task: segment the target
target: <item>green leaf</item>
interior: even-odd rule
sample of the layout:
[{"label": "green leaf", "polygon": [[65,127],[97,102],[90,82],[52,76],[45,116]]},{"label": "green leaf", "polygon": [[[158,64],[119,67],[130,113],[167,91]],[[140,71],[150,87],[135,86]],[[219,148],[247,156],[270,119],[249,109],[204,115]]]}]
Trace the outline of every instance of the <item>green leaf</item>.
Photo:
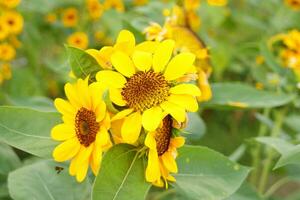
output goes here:
[{"label": "green leaf", "polygon": [[42,157],[50,158],[54,147],[57,143],[50,138],[50,132],[53,126],[60,122],[60,117],[58,113],[50,112],[42,112],[27,108],[16,107],[12,107],[0,106],[0,141],[1,141],[21,150],[37,156]]},{"label": "green leaf", "polygon": [[281,156],[279,160],[277,162],[274,168],[276,169],[283,166],[290,164],[300,164],[300,145],[294,145],[284,140],[279,138],[265,137],[257,137],[256,140],[273,148],[281,154]]},{"label": "green leaf", "polygon": [[285,122],[285,124],[290,128],[298,133],[300,133],[300,125],[299,127],[300,121],[300,115],[292,114],[293,115],[288,115],[290,116],[286,117]]},{"label": "green leaf", "polygon": [[5,175],[9,173],[11,171],[17,168],[21,165],[21,162],[18,156],[17,155],[10,146],[3,143],[0,143],[0,164],[1,162],[0,169],[0,174]]},{"label": "green leaf", "polygon": [[248,85],[239,83],[216,83],[212,85],[213,98],[210,101],[203,105],[206,107],[215,108],[217,107],[226,108],[267,108],[275,107],[284,105],[290,102],[294,99],[294,95],[283,94],[278,94],[273,92],[265,91],[258,90]]},{"label": "green leaf", "polygon": [[[27,165],[14,171],[9,174],[8,180],[8,184],[9,192],[12,198],[16,200],[32,199],[47,200],[54,200],[58,199],[71,200],[78,200],[89,199],[90,189],[90,185],[87,179],[82,183],[77,183],[74,177],[70,176],[66,165],[58,164],[53,161],[42,161],[29,165]],[[56,166],[65,168],[59,173],[55,170]]]},{"label": "green leaf", "polygon": [[244,183],[237,192],[232,195],[228,198],[225,199],[228,200],[262,200],[262,198],[260,198],[258,194],[253,187],[249,184]]},{"label": "green leaf", "polygon": [[145,172],[143,160],[140,158],[138,158],[138,153],[133,146],[129,145],[121,144],[122,145],[117,145],[110,149],[105,155],[102,162],[101,169],[95,181],[92,194],[93,200],[134,200],[140,200],[144,199],[147,194],[150,187],[150,184],[145,181]]},{"label": "green leaf", "polygon": [[96,74],[101,68],[96,60],[90,55],[83,50],[81,50],[81,49],[65,45],[68,52],[69,58],[69,63],[75,76],[83,79],[87,77],[88,76],[90,76],[90,80],[94,80]]},{"label": "green leaf", "polygon": [[198,140],[205,134],[206,128],[205,124],[202,119],[198,113],[188,113],[188,122],[187,127],[183,130],[185,131],[189,133],[190,134],[183,135],[187,138],[191,140]]},{"label": "green leaf", "polygon": [[226,157],[221,154],[210,149],[206,147],[196,146],[186,146],[179,149],[177,161],[178,165],[179,173],[175,175],[176,179],[176,186],[183,190],[182,191],[192,199],[202,200],[213,199],[217,200],[227,198],[237,190],[241,185],[246,178],[250,170],[249,168],[240,165],[231,161]]}]

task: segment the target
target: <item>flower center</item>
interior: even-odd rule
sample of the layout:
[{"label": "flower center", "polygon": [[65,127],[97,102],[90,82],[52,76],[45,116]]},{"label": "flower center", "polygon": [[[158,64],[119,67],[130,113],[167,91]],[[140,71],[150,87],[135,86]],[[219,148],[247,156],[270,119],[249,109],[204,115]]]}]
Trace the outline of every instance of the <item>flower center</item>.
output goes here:
[{"label": "flower center", "polygon": [[163,155],[168,149],[169,147],[170,141],[172,134],[172,120],[170,116],[169,115],[164,118],[162,123],[163,123],[161,127],[159,127],[156,131],[155,138],[156,142],[156,146],[158,155],[159,156]]},{"label": "flower center", "polygon": [[169,84],[161,73],[156,73],[152,71],[145,72],[138,72],[131,77],[127,82],[125,86],[122,90],[122,94],[123,98],[127,103],[129,107],[137,111],[143,111],[150,108],[158,105],[165,101],[169,94]]},{"label": "flower center", "polygon": [[75,119],[75,128],[76,134],[80,143],[86,147],[88,147],[91,143],[95,141],[96,135],[100,127],[98,122],[96,121],[96,117],[95,113],[83,107],[77,112]]}]

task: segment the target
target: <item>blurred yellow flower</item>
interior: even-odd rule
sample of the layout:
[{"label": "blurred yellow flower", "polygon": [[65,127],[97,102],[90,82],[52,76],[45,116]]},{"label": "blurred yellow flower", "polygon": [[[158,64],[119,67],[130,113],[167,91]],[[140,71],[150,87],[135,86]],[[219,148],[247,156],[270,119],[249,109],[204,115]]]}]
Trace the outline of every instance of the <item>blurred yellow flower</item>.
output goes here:
[{"label": "blurred yellow flower", "polygon": [[161,41],[165,38],[166,38],[165,34],[167,33],[165,28],[164,30],[159,24],[154,22],[150,22],[150,25],[144,29],[144,32],[146,35],[147,40],[154,40]]},{"label": "blurred yellow flower", "polygon": [[123,0],[105,0],[103,4],[105,9],[115,9],[119,12],[124,12],[125,10],[125,9],[124,5]]},{"label": "blurred yellow flower", "polygon": [[67,43],[71,46],[76,47],[82,49],[86,49],[88,46],[89,41],[88,38],[87,34],[83,32],[76,32],[72,34],[67,38]]},{"label": "blurred yellow flower", "polygon": [[0,60],[5,61],[10,61],[14,59],[16,55],[16,51],[12,45],[5,43],[4,44],[0,44]]},{"label": "blurred yellow flower", "polygon": [[102,158],[102,153],[112,146],[108,130],[110,127],[110,118],[104,102],[101,98],[103,91],[99,83],[93,83],[88,86],[88,78],[84,80],[80,79],[74,84],[67,83],[65,86],[65,91],[68,101],[60,98],[55,99],[54,105],[62,115],[63,123],[57,125],[52,129],[51,134],[52,139],[62,142],[53,150],[53,157],[55,161],[60,162],[71,160],[69,171],[70,175],[75,176],[78,182],[82,182],[85,178],[89,167],[90,166],[94,174],[97,175],[99,170]]},{"label": "blurred yellow flower", "polygon": [[75,27],[77,25],[78,21],[78,10],[75,8],[68,8],[64,10],[62,16],[62,21],[64,26],[67,27]]},{"label": "blurred yellow flower", "polygon": [[57,19],[57,15],[54,13],[48,13],[45,18],[45,21],[51,24],[55,23]]},{"label": "blurred yellow flower", "polygon": [[265,58],[261,55],[260,55],[256,56],[256,57],[255,61],[257,65],[261,65],[265,62]]},{"label": "blurred yellow flower", "polygon": [[296,11],[300,10],[300,0],[285,0],[285,3],[294,10],[298,10]]},{"label": "blurred yellow flower", "polygon": [[140,6],[144,5],[148,3],[148,0],[133,0],[133,4],[136,6]]},{"label": "blurred yellow flower", "polygon": [[99,1],[100,0],[87,0],[86,3],[89,14],[89,17],[90,15],[91,19],[96,20],[100,18],[102,16],[104,7],[103,6]]},{"label": "blurred yellow flower", "polygon": [[9,33],[9,31],[8,27],[4,21],[0,18],[0,41],[5,40]]},{"label": "blurred yellow flower", "polygon": [[199,8],[200,6],[200,0],[184,0],[183,3],[183,5],[186,11],[188,11],[193,10],[193,11]]},{"label": "blurred yellow flower", "polygon": [[172,58],[175,42],[172,40],[166,40],[162,42],[144,42],[135,46],[135,39],[133,34],[127,30],[123,30],[119,34],[115,48],[110,57],[111,63],[116,71],[108,70],[103,70],[97,73],[96,77],[97,81],[108,88],[110,100],[115,104],[121,107],[125,107],[125,109],[115,115],[112,119],[112,121],[121,119],[125,119],[121,129],[122,138],[125,142],[133,144],[138,140],[142,126],[148,131],[153,131],[159,126],[164,114],[170,114],[177,122],[184,122],[186,119],[186,111],[195,112],[199,109],[196,97],[201,95],[200,89],[196,86],[192,84],[178,82],[178,80],[194,69],[193,63],[195,59],[195,55],[188,52],[180,53]]},{"label": "blurred yellow flower", "polygon": [[0,74],[2,74],[3,79],[7,80],[11,79],[12,75],[11,68],[10,64],[6,63],[3,63],[0,68],[1,69],[0,73],[1,72]]},{"label": "blurred yellow flower", "polygon": [[227,5],[227,0],[207,0],[208,4],[209,4],[213,6],[223,6]]},{"label": "blurred yellow flower", "polygon": [[13,45],[13,47],[18,48],[20,48],[22,45],[21,41],[15,36],[13,35],[11,36],[9,36],[7,41],[8,41],[9,44]]},{"label": "blurred yellow flower", "polygon": [[159,127],[154,131],[147,133],[145,141],[145,146],[149,147],[148,154],[148,162],[146,170],[146,181],[150,182],[159,187],[164,187],[162,186],[168,187],[167,181],[175,182],[175,178],[169,173],[177,173],[178,169],[177,164],[175,160],[177,156],[177,148],[178,148],[184,145],[185,141],[184,137],[177,137],[179,136],[172,137],[172,119],[168,114],[162,121]]},{"label": "blurred yellow flower", "polygon": [[23,25],[24,23],[23,18],[21,14],[15,11],[6,11],[2,13],[1,20],[7,25],[9,33],[12,34],[17,34],[21,33],[22,29],[23,29]]},{"label": "blurred yellow flower", "polygon": [[11,9],[16,7],[20,4],[21,0],[1,0],[0,4],[4,5],[3,6]]}]

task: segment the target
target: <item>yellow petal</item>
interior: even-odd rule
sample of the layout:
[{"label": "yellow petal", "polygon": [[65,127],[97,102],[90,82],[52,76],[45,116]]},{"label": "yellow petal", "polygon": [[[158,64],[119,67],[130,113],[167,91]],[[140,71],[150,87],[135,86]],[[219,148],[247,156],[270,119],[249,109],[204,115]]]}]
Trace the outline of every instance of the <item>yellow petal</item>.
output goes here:
[{"label": "yellow petal", "polygon": [[94,147],[94,144],[91,144],[87,147],[82,146],[79,153],[78,154],[76,160],[76,178],[78,182],[82,182],[85,178],[87,173],[89,162],[92,151]]},{"label": "yellow petal", "polygon": [[73,85],[69,83],[68,82],[65,86],[65,92],[68,99],[73,106],[74,107],[78,109],[79,109],[83,106],[82,105],[79,99],[76,85]]},{"label": "yellow petal", "polygon": [[133,109],[126,109],[124,110],[119,112],[115,115],[112,117],[111,121],[114,121],[125,118],[126,116],[133,112]]},{"label": "yellow petal", "polygon": [[110,138],[109,134],[105,128],[101,128],[99,132],[97,133],[96,138],[96,143],[98,146],[102,146],[106,145],[109,141],[109,137]]},{"label": "yellow petal", "polygon": [[135,47],[135,50],[140,51],[148,52],[150,53],[154,53],[158,46],[159,42],[153,41],[147,41],[143,42],[139,44]]},{"label": "yellow petal", "polygon": [[144,111],[142,115],[142,123],[144,128],[148,131],[154,131],[159,125],[162,120],[162,109],[160,107],[156,106]]},{"label": "yellow petal", "polygon": [[75,127],[72,126],[67,124],[58,124],[60,125],[56,125],[53,129],[52,127],[51,134],[51,138],[58,141],[61,141],[69,139],[75,136],[76,135],[75,131]]},{"label": "yellow petal", "polygon": [[148,132],[145,139],[145,145],[151,149],[155,150],[156,148],[156,141],[154,137],[155,133],[156,132]]},{"label": "yellow petal", "polygon": [[147,52],[137,51],[135,51],[132,58],[134,63],[138,70],[139,69],[141,71],[147,71],[151,68],[152,62],[152,57],[151,53]]},{"label": "yellow petal", "polygon": [[170,140],[171,144],[171,146],[175,147],[176,148],[182,147],[184,145],[185,141],[184,137],[174,137],[176,138],[171,138],[171,142]]},{"label": "yellow petal", "polygon": [[167,169],[168,170],[173,173],[177,173],[178,171],[177,165],[175,160],[171,153],[169,152],[165,152],[161,157],[164,165]]},{"label": "yellow petal", "polygon": [[170,93],[175,94],[185,94],[193,96],[199,96],[201,95],[201,91],[200,90],[196,85],[190,84],[180,84],[175,86],[170,89]]},{"label": "yellow petal", "polygon": [[110,100],[115,104],[119,106],[124,106],[126,105],[126,101],[122,99],[124,98],[123,97],[121,93],[122,90],[120,89],[110,88],[109,91]]},{"label": "yellow petal", "polygon": [[87,162],[85,162],[81,164],[80,167],[78,165],[76,175],[76,179],[78,182],[82,182],[85,178],[88,170],[88,165],[89,163]]},{"label": "yellow petal", "polygon": [[68,160],[72,158],[77,154],[79,150],[81,145],[80,144],[77,137],[74,137],[60,144],[55,148],[53,152],[53,156],[54,160],[58,162],[62,162]]},{"label": "yellow petal", "polygon": [[117,72],[108,70],[102,70],[97,73],[96,76],[97,81],[98,81],[105,84],[107,87],[112,88],[110,87],[117,88],[123,88],[126,83],[127,82],[124,76]]},{"label": "yellow petal", "polygon": [[[77,161],[79,152],[78,154],[77,152],[77,155],[71,160],[69,168],[69,172],[71,176],[75,176],[76,175],[77,167]],[[84,147],[79,147],[82,148]],[[80,150],[78,151],[80,152]]]},{"label": "yellow petal", "polygon": [[60,98],[56,98],[54,102],[54,104],[57,110],[64,115],[66,115],[71,116],[69,117],[75,116],[75,112],[76,112],[75,108],[67,101],[64,100]]},{"label": "yellow petal", "polygon": [[188,111],[192,112],[196,112],[198,109],[198,103],[195,97],[193,97],[189,95],[177,95],[173,94],[169,96],[168,101],[173,103],[181,107],[186,109]]},{"label": "yellow petal", "polygon": [[95,109],[96,117],[96,121],[99,122],[103,120],[106,115],[106,105],[102,100]]},{"label": "yellow petal", "polygon": [[134,65],[132,61],[129,57],[129,56],[122,52],[118,51],[113,54],[111,58],[112,63],[115,69],[122,74],[127,77],[131,77],[135,72],[135,70]]},{"label": "yellow petal", "polygon": [[172,55],[175,43],[173,40],[166,40],[160,43],[159,44],[153,56],[153,68],[155,72],[159,72],[163,71],[165,67],[169,61]]},{"label": "yellow petal", "polygon": [[100,107],[103,102],[103,98],[102,98],[104,90],[104,89],[100,83],[99,82],[95,82],[89,85],[89,92],[91,100],[91,104],[92,110],[96,110],[99,105]]},{"label": "yellow petal", "polygon": [[91,160],[90,165],[91,163],[91,168],[95,176],[97,175],[99,170],[102,158],[102,150],[101,146],[99,146],[96,144],[95,144],[92,154]]},{"label": "yellow petal", "polygon": [[140,134],[141,129],[142,125],[142,117],[140,113],[139,112],[135,112],[133,113],[127,117],[125,119],[121,129],[121,133],[122,137],[126,143],[132,144],[136,142]]},{"label": "yellow petal", "polygon": [[129,55],[133,52],[135,45],[135,38],[133,34],[130,31],[126,30],[122,30],[119,34],[117,39],[116,44],[114,47],[116,50],[121,51]]},{"label": "yellow petal", "polygon": [[159,164],[158,156],[156,150],[149,150],[148,159],[148,164],[146,170],[146,180],[149,182],[153,182],[159,180],[161,175],[160,173]]},{"label": "yellow petal", "polygon": [[86,80],[78,79],[77,84],[78,93],[80,94],[79,97],[81,100],[82,106],[88,109],[91,109],[91,100],[88,87],[88,78],[84,79]]},{"label": "yellow petal", "polygon": [[195,55],[191,53],[186,52],[175,56],[170,62],[167,66],[164,75],[167,81],[168,80],[174,80],[183,76],[193,64],[195,60]]},{"label": "yellow petal", "polygon": [[180,122],[184,122],[186,118],[186,114],[184,109],[180,107],[175,104],[168,101],[163,102],[160,106],[163,108],[164,112],[165,111],[171,115],[176,121]]}]

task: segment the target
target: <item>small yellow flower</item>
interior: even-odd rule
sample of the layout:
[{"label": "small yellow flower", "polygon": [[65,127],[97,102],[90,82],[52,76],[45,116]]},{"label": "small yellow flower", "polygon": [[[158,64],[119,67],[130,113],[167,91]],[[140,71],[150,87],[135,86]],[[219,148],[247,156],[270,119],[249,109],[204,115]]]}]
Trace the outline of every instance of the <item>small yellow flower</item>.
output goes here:
[{"label": "small yellow flower", "polygon": [[200,7],[200,0],[184,0],[184,3],[183,4],[186,11],[194,11]]},{"label": "small yellow flower", "polygon": [[1,0],[0,5],[1,3],[4,7],[9,8],[11,9],[16,7],[20,4],[21,0]]},{"label": "small yellow flower", "polygon": [[166,30],[161,27],[158,23],[152,22],[151,22],[149,26],[144,29],[144,32],[146,35],[147,40],[153,40],[162,41],[165,37],[166,39],[165,33],[166,35]]},{"label": "small yellow flower", "polygon": [[286,47],[292,50],[299,51],[300,45],[300,32],[297,30],[292,30],[290,31],[286,34],[284,35],[282,39],[284,44],[286,45]]},{"label": "small yellow flower", "polygon": [[140,6],[144,5],[148,3],[148,0],[133,0],[133,4],[136,6]]},{"label": "small yellow flower", "polygon": [[17,34],[21,33],[22,29],[23,29],[23,25],[24,23],[23,18],[21,14],[15,11],[5,11],[2,15],[1,17],[4,22],[7,25],[9,33],[12,34]]},{"label": "small yellow flower", "polygon": [[265,61],[264,57],[262,55],[258,55],[258,57],[257,55],[255,61],[257,65],[262,65]]},{"label": "small yellow flower", "polygon": [[193,64],[195,60],[195,55],[188,52],[180,53],[172,58],[175,42],[172,40],[167,40],[160,42],[144,42],[135,46],[135,39],[133,34],[126,30],[122,30],[119,35],[115,46],[110,57],[111,64],[116,71],[110,70],[103,70],[97,73],[96,78],[101,84],[108,88],[111,101],[115,104],[121,107],[125,107],[125,109],[115,115],[112,120],[124,119],[121,132],[123,140],[127,143],[135,143],[139,136],[142,127],[149,131],[154,131],[159,125],[165,113],[171,115],[177,122],[184,122],[186,119],[186,111],[194,112],[198,110],[198,105],[196,97],[201,95],[200,89],[195,85],[186,83],[182,83],[177,80],[186,75],[190,70],[195,71]]},{"label": "small yellow flower", "polygon": [[9,37],[8,38],[8,42],[12,45],[14,46],[12,47],[19,48],[22,46],[22,42],[14,35],[13,35]]},{"label": "small yellow flower", "polygon": [[124,12],[125,10],[125,9],[124,5],[123,0],[105,0],[103,4],[105,9],[115,9],[119,12]]},{"label": "small yellow flower", "polygon": [[67,43],[71,46],[76,47],[82,49],[86,49],[88,46],[88,37],[86,33],[82,32],[76,32],[72,34],[67,38]]},{"label": "small yellow flower", "polygon": [[78,21],[78,10],[75,8],[68,8],[64,10],[62,16],[62,21],[64,26],[67,27],[75,27],[77,25]]},{"label": "small yellow flower", "polygon": [[285,3],[294,10],[298,11],[299,9],[300,11],[300,0],[285,0]]},{"label": "small yellow flower", "polygon": [[178,169],[177,164],[175,160],[177,156],[177,148],[178,148],[184,145],[185,141],[184,137],[172,137],[172,119],[170,116],[166,116],[163,120],[159,127],[154,131],[147,134],[145,141],[145,145],[149,148],[148,153],[148,162],[146,170],[146,180],[159,187],[164,187],[162,186],[168,187],[167,181],[175,182],[175,178],[169,173],[177,173]]},{"label": "small yellow flower", "polygon": [[102,153],[112,146],[108,130],[110,127],[110,118],[104,102],[101,98],[103,90],[98,83],[93,83],[88,86],[88,78],[84,80],[80,79],[74,84],[67,83],[65,86],[65,91],[68,101],[60,98],[57,98],[54,103],[56,108],[62,115],[63,123],[57,125],[52,129],[51,134],[52,139],[63,142],[53,150],[53,157],[55,161],[60,162],[71,160],[69,171],[70,175],[75,176],[78,182],[84,181],[89,167],[89,165],[96,176],[98,173],[102,158]]},{"label": "small yellow flower", "polygon": [[1,70],[1,72],[3,79],[7,80],[11,79],[12,75],[11,68],[10,64],[6,63],[2,64],[0,68]]},{"label": "small yellow flower", "polygon": [[86,3],[89,14],[89,17],[90,15],[91,19],[96,20],[100,18],[101,17],[103,13],[103,9],[104,9],[102,4],[98,1],[100,0],[87,0]]},{"label": "small yellow flower", "polygon": [[12,45],[4,43],[5,44],[0,44],[0,60],[5,61],[10,61],[14,59],[16,55],[16,51]]},{"label": "small yellow flower", "polygon": [[55,23],[57,19],[57,15],[54,13],[50,13],[45,16],[45,21],[51,24]]},{"label": "small yellow flower", "polygon": [[9,33],[9,31],[8,27],[4,21],[5,20],[0,19],[0,41],[5,40]]},{"label": "small yellow flower", "polygon": [[209,4],[213,6],[223,6],[227,5],[227,0],[207,0],[208,4]]}]

